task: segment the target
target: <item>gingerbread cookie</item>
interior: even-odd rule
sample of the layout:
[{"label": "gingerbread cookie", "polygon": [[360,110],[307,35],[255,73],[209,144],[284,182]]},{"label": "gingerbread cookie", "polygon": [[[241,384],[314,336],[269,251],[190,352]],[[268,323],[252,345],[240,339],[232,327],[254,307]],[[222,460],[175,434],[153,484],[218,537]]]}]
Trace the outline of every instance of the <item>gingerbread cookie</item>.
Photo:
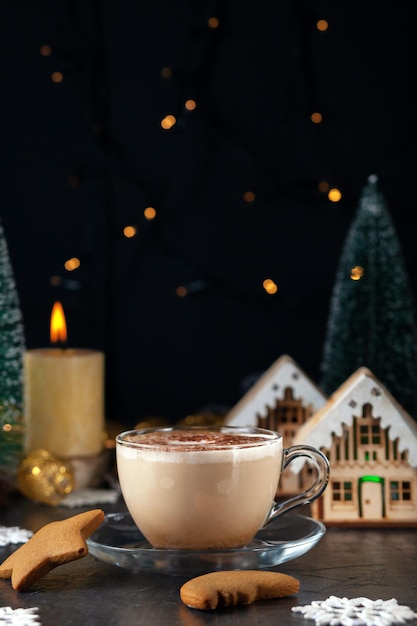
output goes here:
[{"label": "gingerbread cookie", "polygon": [[81,558],[88,553],[88,548],[85,540],[98,528],[105,518],[102,509],[95,509],[71,517],[64,520],[50,523],[43,527],[26,543],[9,556],[0,566],[0,578],[11,578],[13,588],[18,591],[29,589],[33,584],[54,568],[65,563]]},{"label": "gingerbread cookie", "polygon": [[180,598],[190,608],[207,610],[212,609],[235,606],[239,604],[249,604],[257,600],[285,597],[297,593],[300,587],[299,581],[288,575],[275,572],[251,570],[238,570],[236,571],[226,571],[214,572],[199,576],[188,581],[180,588]]}]

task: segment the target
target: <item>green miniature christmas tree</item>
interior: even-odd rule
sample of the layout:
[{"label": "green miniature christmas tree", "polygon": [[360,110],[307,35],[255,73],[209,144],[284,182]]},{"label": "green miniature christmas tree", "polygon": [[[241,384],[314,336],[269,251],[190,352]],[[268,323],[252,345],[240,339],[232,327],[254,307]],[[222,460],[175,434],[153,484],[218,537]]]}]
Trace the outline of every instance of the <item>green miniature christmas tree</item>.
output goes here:
[{"label": "green miniature christmas tree", "polygon": [[24,332],[18,296],[8,249],[2,225],[0,223],[0,487],[13,482],[22,453],[23,439],[22,407],[23,401],[22,363],[24,348]]},{"label": "green miniature christmas tree", "polygon": [[383,196],[379,190],[377,176],[371,176],[362,194],[357,212],[347,236],[341,255],[332,297],[323,354],[321,388],[330,395],[360,366],[367,366],[407,411],[417,420],[417,337],[413,297],[398,238]]}]

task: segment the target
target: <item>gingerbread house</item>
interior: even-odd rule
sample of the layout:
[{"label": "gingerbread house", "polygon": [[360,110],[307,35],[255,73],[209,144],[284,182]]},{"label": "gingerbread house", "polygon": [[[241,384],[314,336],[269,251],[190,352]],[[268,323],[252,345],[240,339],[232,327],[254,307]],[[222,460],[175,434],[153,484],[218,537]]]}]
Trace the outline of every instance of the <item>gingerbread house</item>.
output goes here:
[{"label": "gingerbread house", "polygon": [[[293,440],[293,444],[307,444],[321,449],[329,459],[331,468],[330,482],[324,494],[312,504],[313,515],[329,525],[350,525],[354,526],[385,525],[390,526],[417,525],[417,424],[398,403],[369,369],[363,367],[358,369],[298,431]],[[292,464],[293,470],[297,471],[297,464]]]},{"label": "gingerbread house", "polygon": [[[229,425],[239,425],[265,428],[280,432],[283,436],[285,448],[291,446],[298,429],[326,402],[327,396],[319,389],[290,356],[283,355],[262,375],[242,398],[228,413],[224,422]],[[285,494],[298,492],[303,481],[303,472],[296,474],[286,470],[282,475],[279,488],[279,494]]]}]

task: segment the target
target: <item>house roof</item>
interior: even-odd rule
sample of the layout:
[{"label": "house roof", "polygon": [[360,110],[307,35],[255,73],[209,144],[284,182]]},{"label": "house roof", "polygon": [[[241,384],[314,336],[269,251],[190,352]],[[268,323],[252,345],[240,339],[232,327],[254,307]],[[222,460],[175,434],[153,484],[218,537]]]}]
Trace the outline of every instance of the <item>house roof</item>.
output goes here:
[{"label": "house roof", "polygon": [[257,416],[267,417],[268,408],[274,408],[278,400],[284,398],[285,388],[292,387],[295,399],[301,399],[304,406],[310,406],[313,413],[325,403],[327,396],[310,379],[290,356],[282,355],[261,376],[235,406],[228,413],[225,420],[226,424],[234,425],[257,426]]},{"label": "house roof", "polygon": [[342,436],[342,424],[352,425],[353,419],[367,402],[373,405],[373,416],[380,419],[380,423],[383,428],[389,428],[388,435],[391,440],[398,439],[398,450],[401,452],[409,450],[409,462],[412,467],[417,467],[417,424],[412,418],[398,403],[388,391],[369,369],[361,367],[352,374],[314,415],[301,426],[294,438],[293,445],[300,445],[306,444],[319,448],[330,448],[333,435]]}]

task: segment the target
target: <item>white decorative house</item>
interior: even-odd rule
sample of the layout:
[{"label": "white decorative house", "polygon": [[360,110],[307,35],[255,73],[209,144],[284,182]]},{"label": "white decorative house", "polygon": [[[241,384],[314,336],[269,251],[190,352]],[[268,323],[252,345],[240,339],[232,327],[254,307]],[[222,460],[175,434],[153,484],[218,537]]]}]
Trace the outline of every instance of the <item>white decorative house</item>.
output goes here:
[{"label": "white decorative house", "polygon": [[[280,432],[283,436],[285,448],[291,446],[298,429],[326,402],[327,396],[318,388],[289,355],[283,355],[263,374],[240,400],[228,413],[224,422],[229,425],[239,425],[265,428]],[[299,491],[303,477],[288,470],[282,473],[278,494],[285,494]]]},{"label": "white decorative house", "polygon": [[331,525],[388,525],[392,526],[417,525],[417,424],[367,368],[363,367],[358,369],[298,431],[293,440],[293,444],[307,444],[321,449],[329,458],[331,470],[330,482],[323,495],[312,504],[313,516]]}]

